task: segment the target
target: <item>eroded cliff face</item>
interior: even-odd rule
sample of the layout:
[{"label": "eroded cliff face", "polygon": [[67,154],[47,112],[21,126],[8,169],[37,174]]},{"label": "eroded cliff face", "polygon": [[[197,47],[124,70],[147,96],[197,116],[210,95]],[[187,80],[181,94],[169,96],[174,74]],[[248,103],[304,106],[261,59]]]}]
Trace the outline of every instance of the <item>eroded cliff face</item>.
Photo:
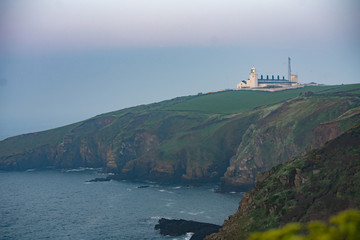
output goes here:
[{"label": "eroded cliff face", "polygon": [[[56,146],[55,166],[64,167],[105,167],[109,171],[116,173],[119,178],[149,180],[164,182],[199,181],[215,181],[222,177],[222,191],[245,191],[251,189],[259,172],[263,171],[320,146],[326,142],[337,137],[348,128],[360,120],[360,104],[352,98],[331,98],[319,96],[297,98],[274,106],[260,108],[247,114],[234,115],[225,122],[220,118],[209,121],[199,118],[186,119],[183,115],[169,115],[164,114],[153,123],[155,127],[150,129],[143,127],[153,118],[149,115],[131,116],[132,122],[125,121],[115,122],[111,118],[100,119],[81,125],[65,135],[62,142]],[[98,133],[102,129],[122,129],[105,143]],[[209,125],[218,126],[215,131],[204,136],[196,132]],[[176,137],[176,128],[182,128],[183,133],[180,137]],[[195,128],[186,126],[194,122],[201,123]],[[88,135],[82,128],[87,126],[93,127],[93,132],[87,129]],[[81,132],[81,137],[75,134]]]},{"label": "eroded cliff face", "polygon": [[357,95],[332,96],[319,94],[306,97],[299,97],[270,106],[261,106],[246,112],[225,114],[196,111],[171,111],[159,109],[157,105],[142,106],[100,116],[68,126],[44,132],[24,135],[2,141],[0,147],[0,169],[13,170],[50,167],[63,168],[91,167],[102,168],[110,172],[114,172],[119,178],[149,180],[164,182],[211,181],[222,181],[222,191],[242,191],[250,189],[253,185],[258,173],[290,159],[320,145],[344,132],[360,120],[360,102]]},{"label": "eroded cliff face", "polygon": [[[107,171],[115,173],[118,179],[130,179],[149,180],[168,183],[172,182],[217,181],[225,171],[228,159],[236,152],[232,150],[239,142],[242,136],[231,132],[233,126],[237,127],[246,128],[242,121],[238,122],[236,116],[230,119],[204,114],[193,114],[168,112],[142,113],[126,113],[116,118],[112,116],[100,116],[75,125],[60,133],[64,134],[50,144],[43,144],[25,151],[20,150],[19,154],[11,154],[1,159],[0,164],[1,169],[12,170],[23,170],[29,168],[39,168],[54,167],[58,168],[101,167]],[[42,142],[33,138],[37,136],[31,135],[22,136],[36,142]],[[43,133],[44,137],[48,138],[51,134]],[[204,127],[212,129],[204,131]]]},{"label": "eroded cliff face", "polygon": [[263,110],[262,114],[257,121],[251,124],[243,136],[242,141],[237,150],[236,155],[231,158],[230,163],[222,180],[222,188],[226,191],[246,191],[250,190],[254,183],[259,172],[268,170],[272,167],[285,162],[312,149],[317,148],[321,146],[328,141],[334,139],[348,129],[347,127],[341,127],[355,125],[360,119],[360,107],[353,108],[352,101],[342,101],[338,98],[334,99],[323,97],[314,96],[312,97],[298,98]]},{"label": "eroded cliff face", "polygon": [[279,227],[291,222],[308,222],[314,220],[327,220],[331,216],[346,209],[360,207],[360,188],[359,184],[360,160],[360,123],[356,126],[323,146],[293,160],[275,167],[259,174],[254,188],[245,194],[239,205],[237,212],[229,217],[224,223],[220,231],[205,238],[207,240],[218,240],[247,239],[250,233],[257,232]]}]

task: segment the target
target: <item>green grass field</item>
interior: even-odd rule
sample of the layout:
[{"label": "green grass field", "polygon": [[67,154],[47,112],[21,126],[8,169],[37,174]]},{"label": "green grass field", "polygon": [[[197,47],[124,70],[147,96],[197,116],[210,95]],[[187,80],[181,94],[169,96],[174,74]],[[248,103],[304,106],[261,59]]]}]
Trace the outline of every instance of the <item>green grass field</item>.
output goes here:
[{"label": "green grass field", "polygon": [[359,91],[360,87],[360,84],[355,84],[351,85],[318,86],[310,86],[302,88],[280,91],[275,92],[255,91],[245,90],[235,91],[226,91],[201,95],[165,108],[166,110],[179,111],[194,111],[212,113],[222,113],[227,114],[244,112],[265,105],[270,105],[289,99],[293,98],[310,91],[316,93],[331,93],[345,91],[353,91],[351,90]]}]

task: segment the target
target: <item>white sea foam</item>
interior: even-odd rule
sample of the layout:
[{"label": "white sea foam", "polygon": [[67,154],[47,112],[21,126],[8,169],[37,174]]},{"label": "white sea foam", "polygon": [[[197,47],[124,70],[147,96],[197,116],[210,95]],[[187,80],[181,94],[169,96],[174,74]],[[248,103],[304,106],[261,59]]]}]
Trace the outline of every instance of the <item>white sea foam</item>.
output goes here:
[{"label": "white sea foam", "polygon": [[173,219],[169,216],[164,215],[162,216],[153,216],[147,219],[149,220],[147,222],[151,224],[157,224],[159,220],[163,218],[168,219]]},{"label": "white sea foam", "polygon": [[171,193],[169,194],[174,194],[174,192],[168,191],[164,189],[160,189],[159,191],[162,192]]},{"label": "white sea foam", "polygon": [[184,239],[185,240],[190,240],[191,238],[194,234],[195,233],[190,232],[188,233],[186,233],[186,235]]},{"label": "white sea foam", "polygon": [[179,212],[183,214],[193,215],[191,216],[195,216],[206,213],[204,211],[196,212],[187,212],[182,210],[182,211]]},{"label": "white sea foam", "polygon": [[79,172],[87,170],[84,168],[74,168],[76,169],[70,169],[64,171],[66,172]]},{"label": "white sea foam", "polygon": [[203,212],[205,211],[201,211],[199,212],[188,212],[189,215],[191,215],[195,216],[201,214],[205,213]]},{"label": "white sea foam", "polygon": [[76,169],[70,169],[64,171],[66,172],[78,172],[86,170],[82,168],[78,168]]},{"label": "white sea foam", "polygon": [[[68,169],[62,170],[65,172],[75,172],[90,171],[97,171],[101,172],[102,170],[102,168],[95,168],[83,167],[79,167],[81,168]],[[107,173],[103,173],[106,174],[107,176]]]}]

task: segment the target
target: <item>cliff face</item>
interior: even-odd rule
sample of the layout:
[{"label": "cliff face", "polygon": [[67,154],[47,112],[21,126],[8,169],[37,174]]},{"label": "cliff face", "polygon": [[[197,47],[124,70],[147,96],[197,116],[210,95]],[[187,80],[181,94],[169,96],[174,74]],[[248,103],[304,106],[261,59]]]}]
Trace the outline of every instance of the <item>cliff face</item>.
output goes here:
[{"label": "cliff face", "polygon": [[202,181],[216,181],[223,174],[230,158],[235,153],[233,148],[240,143],[241,135],[232,133],[232,127],[244,130],[247,126],[245,122],[250,116],[241,119],[237,116],[229,117],[225,114],[216,114],[175,111],[167,111],[151,106],[142,106],[142,107],[107,115],[100,116],[66,127],[39,133],[24,135],[7,139],[0,143],[0,169],[7,170],[23,170],[29,168],[43,168],[48,167],[65,168],[88,167],[102,167],[117,174],[119,178],[130,179],[153,180],[163,182]]},{"label": "cliff face", "polygon": [[353,108],[353,103],[359,101],[356,99],[330,98],[327,96],[314,96],[310,97],[298,98],[264,109],[256,122],[252,123],[243,136],[241,144],[238,146],[236,154],[232,158],[223,179],[223,188],[233,188],[237,186],[242,190],[249,190],[248,186],[253,186],[258,172],[267,170],[274,166],[289,160],[310,150],[319,147],[328,141],[338,136],[346,130],[348,126],[353,125],[360,121],[360,107]]},{"label": "cliff face", "polygon": [[273,168],[269,171],[259,174],[256,184],[252,191],[245,194],[239,206],[238,211],[225,222],[219,233],[208,236],[206,240],[239,239],[246,239],[250,233],[279,227],[291,222],[307,222],[313,220],[326,220],[331,216],[343,210],[350,208],[360,208],[360,123],[350,130],[316,150],[312,150],[307,154]]},{"label": "cliff face", "polygon": [[276,165],[334,138],[355,124],[360,118],[360,104],[358,91],[360,85],[353,85],[351,94],[347,89],[350,87],[312,87],[311,90],[316,93],[311,96],[298,95],[310,89],[300,89],[273,93],[242,91],[233,91],[180,98],[159,103],[141,106],[101,115],[88,120],[48,131],[14,137],[0,142],[0,170],[20,170],[31,168],[55,167],[60,168],[93,167],[101,167],[117,174],[118,178],[131,179],[152,180],[164,182],[199,181],[218,181],[221,177],[224,190],[243,190],[253,186],[257,173]]}]

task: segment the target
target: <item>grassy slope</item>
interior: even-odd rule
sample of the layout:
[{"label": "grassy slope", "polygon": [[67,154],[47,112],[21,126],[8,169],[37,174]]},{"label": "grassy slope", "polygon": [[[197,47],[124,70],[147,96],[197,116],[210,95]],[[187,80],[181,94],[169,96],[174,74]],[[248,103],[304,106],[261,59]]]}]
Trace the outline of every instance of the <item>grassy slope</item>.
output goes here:
[{"label": "grassy slope", "polygon": [[[164,141],[158,149],[164,153],[156,159],[160,161],[172,162],[178,158],[175,155],[185,148],[191,161],[204,166],[211,164],[214,159],[223,159],[224,156],[212,157],[217,155],[216,153],[222,151],[221,142],[215,140],[223,138],[229,139],[229,141],[233,140],[237,143],[240,143],[242,134],[248,127],[252,123],[247,121],[250,117],[240,120],[241,117],[232,113],[245,113],[250,114],[250,110],[269,104],[298,96],[300,93],[304,93],[311,90],[314,92],[323,92],[327,90],[332,90],[334,86],[329,87],[309,87],[302,89],[298,89],[281,92],[237,91],[232,91],[216,93],[194,97],[190,99],[168,107],[163,108],[156,114],[161,114],[165,113],[178,118],[165,118],[167,127],[166,132],[169,133],[173,129],[173,134]],[[250,99],[257,99],[251,104],[239,104],[239,102],[246,101]],[[228,136],[229,131],[236,132],[238,136]],[[231,122],[239,128],[230,130],[232,126]],[[178,119],[180,114],[185,118]],[[238,120],[242,124],[235,124]],[[206,157],[208,152],[212,156]],[[223,134],[218,134],[223,130]],[[228,155],[226,157],[230,158],[232,156]],[[226,127],[227,133],[224,132]],[[219,112],[227,112],[226,114]],[[158,122],[152,125],[155,126]]]},{"label": "grassy slope", "polygon": [[320,149],[314,150],[303,156],[284,164],[279,165],[270,170],[260,175],[254,189],[244,197],[236,214],[230,216],[229,220],[224,223],[223,231],[208,239],[245,239],[252,232],[261,231],[281,226],[287,223],[296,221],[305,222],[312,220],[324,220],[342,210],[349,208],[360,208],[360,124],[359,124],[339,137],[329,142]]},{"label": "grassy slope", "polygon": [[[274,153],[269,156],[269,152],[273,149],[277,149],[276,153],[281,154],[281,149],[294,144],[294,148],[302,146],[309,150],[313,147],[313,141],[312,130],[317,126],[332,121],[341,121],[337,117],[343,114],[343,119],[347,120],[356,113],[359,114],[360,106],[349,106],[355,101],[351,98],[339,97],[328,97],[319,95],[308,98],[297,99],[286,104],[281,104],[268,115],[262,116],[252,131],[239,148],[238,158],[241,159],[247,158],[251,151],[257,151],[259,157],[266,158],[270,164],[281,156]],[[348,108],[353,111],[351,116],[346,114]],[[246,147],[256,147],[257,149],[246,151]],[[343,131],[349,129],[344,125]],[[262,139],[261,143],[255,142],[259,139]],[[289,156],[284,156],[285,158]]]},{"label": "grassy slope", "polygon": [[8,138],[0,142],[0,157],[4,157],[25,152],[28,150],[33,149],[40,147],[44,145],[55,145],[61,142],[65,134],[78,125],[79,123],[69,125],[49,130],[33,133],[28,134],[24,134],[17,136]]},{"label": "grassy slope", "polygon": [[298,96],[299,94],[311,91],[315,93],[319,92],[336,91],[342,91],[347,88],[354,89],[360,89],[360,84],[358,85],[351,85],[349,88],[348,85],[342,86],[313,86],[283,91],[275,92],[253,91],[227,91],[214,93],[198,96],[170,107],[165,108],[166,110],[181,111],[194,111],[212,113],[222,113],[227,114],[245,112],[261,106],[274,104]]},{"label": "grassy slope", "polygon": [[[208,165],[208,161],[216,161],[213,156],[222,158],[229,157],[230,152],[222,156],[217,156],[224,146],[236,148],[239,141],[239,136],[230,133],[234,126],[240,135],[247,128],[252,115],[251,111],[255,108],[273,104],[296,97],[301,93],[310,92],[320,92],[349,90],[349,88],[356,91],[360,88],[360,84],[355,85],[306,87],[298,89],[275,92],[247,91],[228,91],[195,96],[181,97],[157,103],[129,108],[100,115],[82,122],[47,131],[10,138],[0,142],[0,159],[5,159],[10,155],[21,154],[43,146],[55,147],[62,142],[65,136],[71,136],[75,138],[83,138],[95,146],[95,140],[105,145],[111,145],[134,137],[134,132],[146,131],[159,137],[160,145],[158,149],[162,154],[156,158],[160,161],[172,161],[175,154],[187,154],[192,162]],[[98,124],[97,122],[111,117],[111,122],[107,124]],[[241,114],[249,115],[245,120],[241,118]],[[202,158],[202,154],[209,154],[208,157]],[[183,148],[188,150],[180,153]]]}]

